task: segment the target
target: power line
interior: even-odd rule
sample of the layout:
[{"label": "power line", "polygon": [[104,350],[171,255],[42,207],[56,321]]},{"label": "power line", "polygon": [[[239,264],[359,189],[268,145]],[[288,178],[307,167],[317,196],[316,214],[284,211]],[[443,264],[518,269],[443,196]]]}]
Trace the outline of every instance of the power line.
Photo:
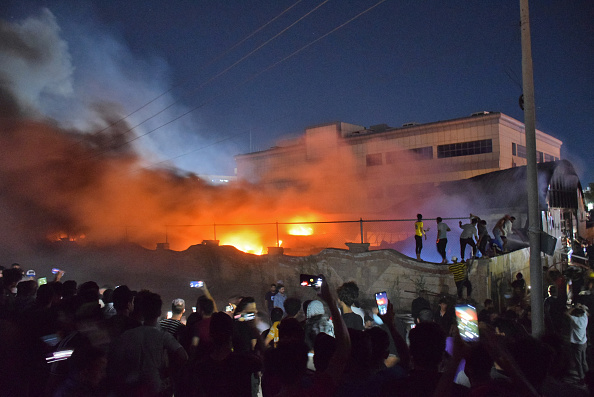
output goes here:
[{"label": "power line", "polygon": [[[233,50],[262,30],[267,26],[279,18],[304,0],[298,0],[273,18],[233,45],[200,67],[199,71],[205,69],[213,64],[228,54]],[[123,121],[146,107],[173,90],[191,80],[194,77],[189,77],[176,84],[125,116],[110,124],[104,128],[91,134],[96,135],[101,133]],[[129,130],[121,134],[128,132]]]},{"label": "power line", "polygon": [[[249,77],[243,81],[229,88],[228,90],[221,92],[208,100],[163,124],[149,131],[121,144],[109,149],[110,150],[116,149],[128,144],[149,134],[165,126],[174,122],[192,112],[208,104],[228,92],[246,84],[262,74],[272,69],[287,60],[298,54],[312,45],[347,25],[361,16],[365,14],[386,1],[387,0],[381,0],[370,7],[338,26],[328,32],[305,45],[283,58]],[[102,152],[96,155],[104,153]]]},{"label": "power line", "polygon": [[[134,126],[115,135],[111,139],[116,139],[133,130],[167,110],[182,100],[193,95],[209,83],[215,80],[225,74],[277,38],[325,4],[331,0],[325,0],[294,22],[244,56],[222,71],[213,76],[185,95],[181,96],[159,111]],[[95,154],[93,157],[103,154],[103,153],[123,146],[149,134],[157,130],[157,128],[114,147],[109,148]],[[174,118],[171,122],[175,121],[189,113],[189,112],[179,117]],[[171,123],[169,122],[160,127],[164,126]],[[193,109],[193,111],[202,106]]]}]

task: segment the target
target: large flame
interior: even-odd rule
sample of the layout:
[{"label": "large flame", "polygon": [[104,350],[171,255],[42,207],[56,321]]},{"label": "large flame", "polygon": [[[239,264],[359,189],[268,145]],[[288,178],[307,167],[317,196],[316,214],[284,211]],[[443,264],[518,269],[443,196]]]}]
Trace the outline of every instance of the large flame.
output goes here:
[{"label": "large flame", "polygon": [[241,251],[257,255],[262,255],[264,252],[264,246],[261,240],[261,236],[256,233],[249,231],[244,231],[240,232],[232,233],[226,235],[220,239],[220,245],[231,245]]}]

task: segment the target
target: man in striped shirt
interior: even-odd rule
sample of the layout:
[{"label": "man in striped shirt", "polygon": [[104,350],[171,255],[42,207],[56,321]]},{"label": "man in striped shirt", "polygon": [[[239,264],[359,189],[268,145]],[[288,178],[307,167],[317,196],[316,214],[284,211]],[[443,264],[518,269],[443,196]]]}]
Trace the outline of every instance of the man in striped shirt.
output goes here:
[{"label": "man in striped shirt", "polygon": [[468,269],[466,263],[462,262],[458,262],[458,258],[454,257],[452,259],[453,263],[448,266],[449,271],[453,274],[455,283],[457,288],[457,293],[458,299],[462,299],[463,295],[463,288],[466,287],[467,291],[467,299],[470,299],[472,290],[472,286],[469,280],[467,275]]},{"label": "man in striped shirt", "polygon": [[177,340],[180,333],[186,326],[180,321],[185,311],[185,300],[177,298],[172,301],[172,314],[171,318],[161,320],[159,324],[161,329],[165,331],[171,333]]}]

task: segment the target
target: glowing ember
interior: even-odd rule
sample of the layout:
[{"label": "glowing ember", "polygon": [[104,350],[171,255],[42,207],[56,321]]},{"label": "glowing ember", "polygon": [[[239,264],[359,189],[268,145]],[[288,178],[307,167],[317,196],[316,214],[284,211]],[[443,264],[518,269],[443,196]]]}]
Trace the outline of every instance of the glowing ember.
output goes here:
[{"label": "glowing ember", "polygon": [[259,235],[248,231],[244,231],[224,236],[220,240],[220,245],[231,245],[241,251],[252,254],[258,255],[262,255],[264,252],[264,248]]}]

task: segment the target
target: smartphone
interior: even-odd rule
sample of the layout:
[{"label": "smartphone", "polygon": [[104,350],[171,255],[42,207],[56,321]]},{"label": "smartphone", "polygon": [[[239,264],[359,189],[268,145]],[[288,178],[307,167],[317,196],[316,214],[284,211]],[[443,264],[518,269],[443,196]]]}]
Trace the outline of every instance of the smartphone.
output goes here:
[{"label": "smartphone", "polygon": [[458,329],[461,337],[464,341],[470,342],[479,340],[478,318],[476,308],[470,305],[466,304],[457,304],[455,308]]},{"label": "smartphone", "polygon": [[193,288],[199,288],[203,287],[204,283],[203,281],[191,281],[190,283],[190,287]]},{"label": "smartphone", "polygon": [[250,321],[255,319],[255,313],[241,313],[243,314],[236,315],[233,317],[237,320],[238,319],[242,319],[245,321]]},{"label": "smartphone", "polygon": [[387,313],[388,301],[387,294],[384,290],[383,292],[379,292],[375,294],[376,301],[379,311],[379,315],[383,315]]},{"label": "smartphone", "polygon": [[172,313],[173,315],[172,311],[168,311],[167,314],[167,319],[173,318],[172,317]]},{"label": "smartphone", "polygon": [[300,285],[302,286],[306,286],[316,288],[320,288],[322,284],[322,278],[318,276],[311,275],[305,274],[300,274]]},{"label": "smartphone", "polygon": [[38,286],[45,285],[43,284],[47,284],[47,278],[45,277],[41,277],[37,279]]},{"label": "smartphone", "polygon": [[51,272],[53,273],[51,274],[56,274],[60,272],[60,269],[58,268],[52,268]]},{"label": "smartphone", "polygon": [[228,312],[233,312],[235,310],[235,306],[232,304],[230,303],[226,306],[225,311]]}]

